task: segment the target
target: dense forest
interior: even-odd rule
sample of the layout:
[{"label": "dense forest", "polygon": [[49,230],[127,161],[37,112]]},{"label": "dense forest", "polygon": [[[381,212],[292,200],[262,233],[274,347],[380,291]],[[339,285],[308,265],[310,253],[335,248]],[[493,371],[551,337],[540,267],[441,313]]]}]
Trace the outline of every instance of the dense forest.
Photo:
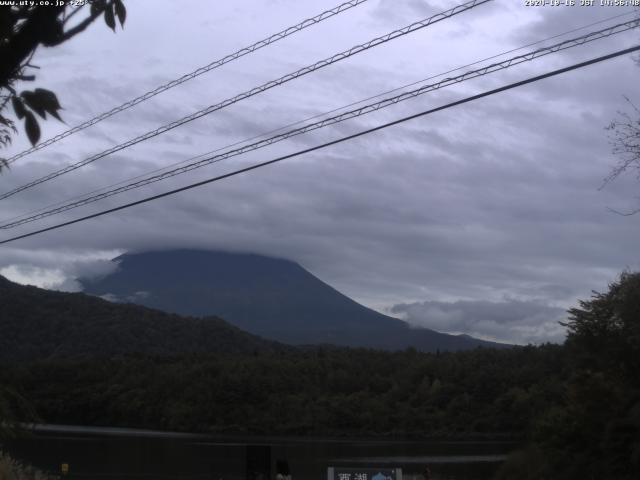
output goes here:
[{"label": "dense forest", "polygon": [[173,355],[130,354],[104,357],[55,358],[30,362],[6,362],[0,365],[0,385],[12,396],[0,395],[0,410],[8,418],[70,424],[122,426],[185,431],[230,433],[471,438],[515,438],[525,447],[502,466],[500,479],[636,479],[640,472],[640,273],[624,274],[604,292],[570,310],[567,322],[568,337],[565,344],[424,354],[413,349],[396,352],[325,347],[253,350],[245,353],[205,353]]},{"label": "dense forest", "polygon": [[239,432],[270,434],[395,435],[443,436],[458,435],[521,435],[534,415],[542,412],[552,396],[559,396],[563,353],[559,346],[506,350],[480,349],[476,351],[440,354],[422,354],[412,350],[394,353],[376,351],[320,348],[288,353],[257,353],[248,356],[226,355],[200,355],[173,357],[128,356],[115,359],[59,360],[3,367],[0,376],[2,383],[15,386],[23,396],[34,400],[34,408],[45,422],[70,424],[124,426],[186,431]]}]

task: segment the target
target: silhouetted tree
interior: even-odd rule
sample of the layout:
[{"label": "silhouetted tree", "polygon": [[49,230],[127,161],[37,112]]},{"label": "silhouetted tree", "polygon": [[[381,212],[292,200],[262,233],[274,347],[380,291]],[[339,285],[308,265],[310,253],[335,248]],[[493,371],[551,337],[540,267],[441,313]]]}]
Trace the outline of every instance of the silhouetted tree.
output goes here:
[{"label": "silhouetted tree", "polygon": [[640,384],[638,373],[640,366],[640,272],[632,273],[621,273],[619,280],[611,284],[607,293],[594,292],[591,300],[579,302],[580,307],[569,309],[569,321],[565,324],[568,329],[567,343],[582,362],[578,367],[594,369],[617,376],[624,375],[623,381],[634,380]]},{"label": "silhouetted tree", "polygon": [[[640,180],[640,110],[630,99],[626,98],[633,111],[631,114],[628,112],[619,112],[617,118],[606,128],[612,132],[610,138],[613,153],[619,158],[618,162],[604,182],[604,186],[626,172],[634,172],[638,180]],[[632,215],[640,212],[640,207],[627,212],[615,212],[623,215]]]},{"label": "silhouetted tree", "polygon": [[[101,16],[109,27],[115,31],[117,17],[122,27],[126,17],[126,10],[122,0],[94,0],[79,6],[73,6],[66,2],[47,2],[51,5],[20,5],[27,2],[18,2],[13,6],[0,7],[0,146],[5,146],[11,142],[11,136],[17,132],[14,120],[7,118],[5,111],[10,103],[18,120],[24,121],[24,127],[30,142],[35,145],[40,137],[40,130],[36,115],[44,119],[49,114],[60,120],[58,112],[61,108],[56,96],[52,91],[40,88],[18,92],[15,87],[18,82],[35,80],[34,69],[38,68],[30,63],[35,52],[39,46],[54,47],[66,42],[80,33]],[[0,160],[0,168],[7,164]]]},{"label": "silhouetted tree", "polygon": [[[607,130],[611,131],[610,142],[612,146],[612,151],[619,159],[617,164],[605,179],[601,188],[620,176],[621,174],[629,172],[635,172],[638,180],[640,180],[640,109],[627,97],[625,97],[633,112],[618,112],[618,118],[612,121]],[[622,212],[610,209],[619,215],[629,216],[640,212],[640,207],[627,212]],[[635,62],[640,68],[640,57],[636,57]],[[640,15],[636,18],[640,19]]]},{"label": "silhouetted tree", "polygon": [[[570,480],[587,479],[628,480],[640,478],[640,377],[637,372],[640,365],[640,272],[630,273],[626,272],[603,293],[594,292],[591,299],[579,302],[579,307],[570,309],[568,322],[564,323],[568,330],[566,349],[569,373],[559,400],[548,406],[546,412],[537,418],[532,434],[533,443],[529,449],[507,461],[498,478],[537,478]],[[517,477],[512,474],[516,471],[521,471]]]}]

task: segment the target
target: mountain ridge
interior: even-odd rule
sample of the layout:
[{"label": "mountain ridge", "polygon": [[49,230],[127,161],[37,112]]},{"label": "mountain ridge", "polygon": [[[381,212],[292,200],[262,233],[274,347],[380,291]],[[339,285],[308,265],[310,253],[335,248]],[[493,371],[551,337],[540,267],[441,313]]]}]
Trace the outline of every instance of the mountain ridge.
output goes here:
[{"label": "mountain ridge", "polygon": [[462,350],[481,346],[502,348],[507,345],[476,339],[467,335],[451,335],[411,326],[402,320],[379,313],[356,302],[313,275],[297,263],[290,260],[254,254],[185,249],[132,253],[128,253],[114,259],[119,265],[116,271],[99,279],[81,281],[86,293],[136,303],[167,312],[193,316],[215,315],[250,333],[281,342],[296,345],[319,344],[397,350],[412,347],[423,351]]},{"label": "mountain ridge", "polygon": [[139,354],[167,356],[183,354],[214,353],[237,353],[252,354],[258,351],[286,350],[292,348],[244,332],[221,319],[212,316],[205,318],[183,317],[131,304],[118,304],[81,293],[65,293],[16,284],[0,275],[0,361],[24,361],[60,358],[95,357],[111,357],[120,355]]}]

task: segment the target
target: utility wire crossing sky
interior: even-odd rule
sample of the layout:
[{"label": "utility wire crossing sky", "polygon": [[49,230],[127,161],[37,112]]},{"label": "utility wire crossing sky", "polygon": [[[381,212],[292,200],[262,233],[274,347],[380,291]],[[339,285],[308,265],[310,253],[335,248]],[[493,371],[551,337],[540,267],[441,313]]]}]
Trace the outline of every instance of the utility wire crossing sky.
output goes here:
[{"label": "utility wire crossing sky", "polygon": [[157,95],[222,66],[312,26],[370,0],[350,0],[290,27],[223,57],[193,71],[160,86],[88,120],[66,131],[38,144],[7,159],[7,163],[11,164],[18,159],[52,144],[66,137],[98,123],[110,117],[126,110]]},{"label": "utility wire crossing sky", "polygon": [[640,24],[640,20],[633,20],[590,33],[521,55],[474,70],[466,72],[460,76],[446,78],[438,82],[415,89],[320,121],[264,139],[254,143],[220,154],[214,155],[166,172],[159,174],[104,192],[54,208],[11,222],[0,224],[0,229],[8,229],[29,223],[122,193],[181,174],[251,151],[262,148],[286,139],[379,110],[441,88],[489,74],[569,48],[578,46],[635,28]]},{"label": "utility wire crossing sky", "polygon": [[[535,81],[479,102],[473,97],[637,46],[639,39],[634,8],[584,7],[528,7],[514,0],[493,0],[314,71],[280,88],[272,88],[148,139],[144,135],[238,95],[342,51],[455,7],[453,1],[376,0],[336,4],[331,0],[311,4],[292,0],[189,3],[160,0],[127,4],[127,27],[116,34],[101,24],[85,31],[80,40],[35,53],[39,85],[55,91],[63,106],[66,125],[51,121],[41,125],[46,141],[32,149],[20,134],[5,157],[17,160],[0,177],[0,194],[17,190],[39,177],[123,146],[123,139],[142,140],[72,172],[2,200],[2,227],[15,229],[0,250],[0,273],[15,281],[77,291],[76,278],[103,274],[114,267],[108,260],[124,252],[186,247],[258,253],[291,259],[359,302],[419,326],[495,340],[521,343],[563,340],[565,310],[595,290],[603,291],[622,269],[637,270],[638,222],[609,212],[635,209],[638,186],[634,178],[622,177],[601,191],[597,190],[616,162],[605,128],[621,112],[634,113],[624,96],[639,104],[637,54],[622,54],[600,66],[577,68],[554,79]],[[523,44],[547,53],[502,69]],[[285,166],[239,176],[241,171],[290,157]],[[392,129],[384,126],[427,112],[429,117]],[[55,228],[46,235],[34,234],[27,225],[39,220],[38,231]],[[188,189],[189,195],[173,195],[170,202],[151,201]],[[135,204],[140,205],[123,215],[105,215]],[[569,37],[582,38],[583,46],[569,47]],[[218,178],[215,189],[194,188]],[[463,78],[469,68],[478,73],[472,80]],[[83,207],[76,219],[68,210]],[[235,155],[234,163],[218,161]],[[565,46],[553,52],[551,43]],[[58,228],[76,222],[76,228]]]},{"label": "utility wire crossing sky", "polygon": [[382,36],[356,46],[276,79],[268,82],[177,120],[92,156],[88,158],[65,167],[0,195],[1,200],[80,168],[107,156],[167,132],[188,123],[258,94],[351,57],[355,55],[419,30],[494,0],[471,0],[471,1],[455,7]]},{"label": "utility wire crossing sky", "polygon": [[564,73],[617,57],[635,52],[640,50],[640,45],[599,57],[564,68],[550,72],[470,97],[391,122],[345,137],[310,148],[270,160],[223,175],[202,181],[177,189],[104,211],[91,215],[26,234],[0,241],[0,245],[29,237],[85,221],[128,208],[172,195],[260,168],[298,156],[309,153],[353,139],[430,114],[508,90]]}]

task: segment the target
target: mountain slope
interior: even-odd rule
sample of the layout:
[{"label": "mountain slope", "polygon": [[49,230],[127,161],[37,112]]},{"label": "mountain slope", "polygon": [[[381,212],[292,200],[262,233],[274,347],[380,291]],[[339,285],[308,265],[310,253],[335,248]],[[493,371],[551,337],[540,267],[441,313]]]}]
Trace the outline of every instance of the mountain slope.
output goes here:
[{"label": "mountain slope", "polygon": [[132,353],[163,355],[172,355],[184,353],[251,353],[255,351],[273,350],[286,347],[259,338],[242,331],[217,318],[185,318],[140,306],[116,304],[85,294],[56,292],[15,284],[0,276],[0,361],[14,361],[61,357],[98,356],[110,356]]},{"label": "mountain slope", "polygon": [[118,270],[104,278],[93,281],[82,281],[87,293],[126,302],[133,302],[168,312],[194,316],[217,315],[246,331],[282,342],[293,344],[316,344],[323,343],[344,346],[392,349],[403,349],[411,346],[424,351],[469,349],[480,345],[502,346],[464,336],[453,336],[426,329],[413,329],[405,322],[376,312],[357,303],[318,279],[294,262],[250,254],[185,250],[126,254],[114,260],[120,263]]}]

